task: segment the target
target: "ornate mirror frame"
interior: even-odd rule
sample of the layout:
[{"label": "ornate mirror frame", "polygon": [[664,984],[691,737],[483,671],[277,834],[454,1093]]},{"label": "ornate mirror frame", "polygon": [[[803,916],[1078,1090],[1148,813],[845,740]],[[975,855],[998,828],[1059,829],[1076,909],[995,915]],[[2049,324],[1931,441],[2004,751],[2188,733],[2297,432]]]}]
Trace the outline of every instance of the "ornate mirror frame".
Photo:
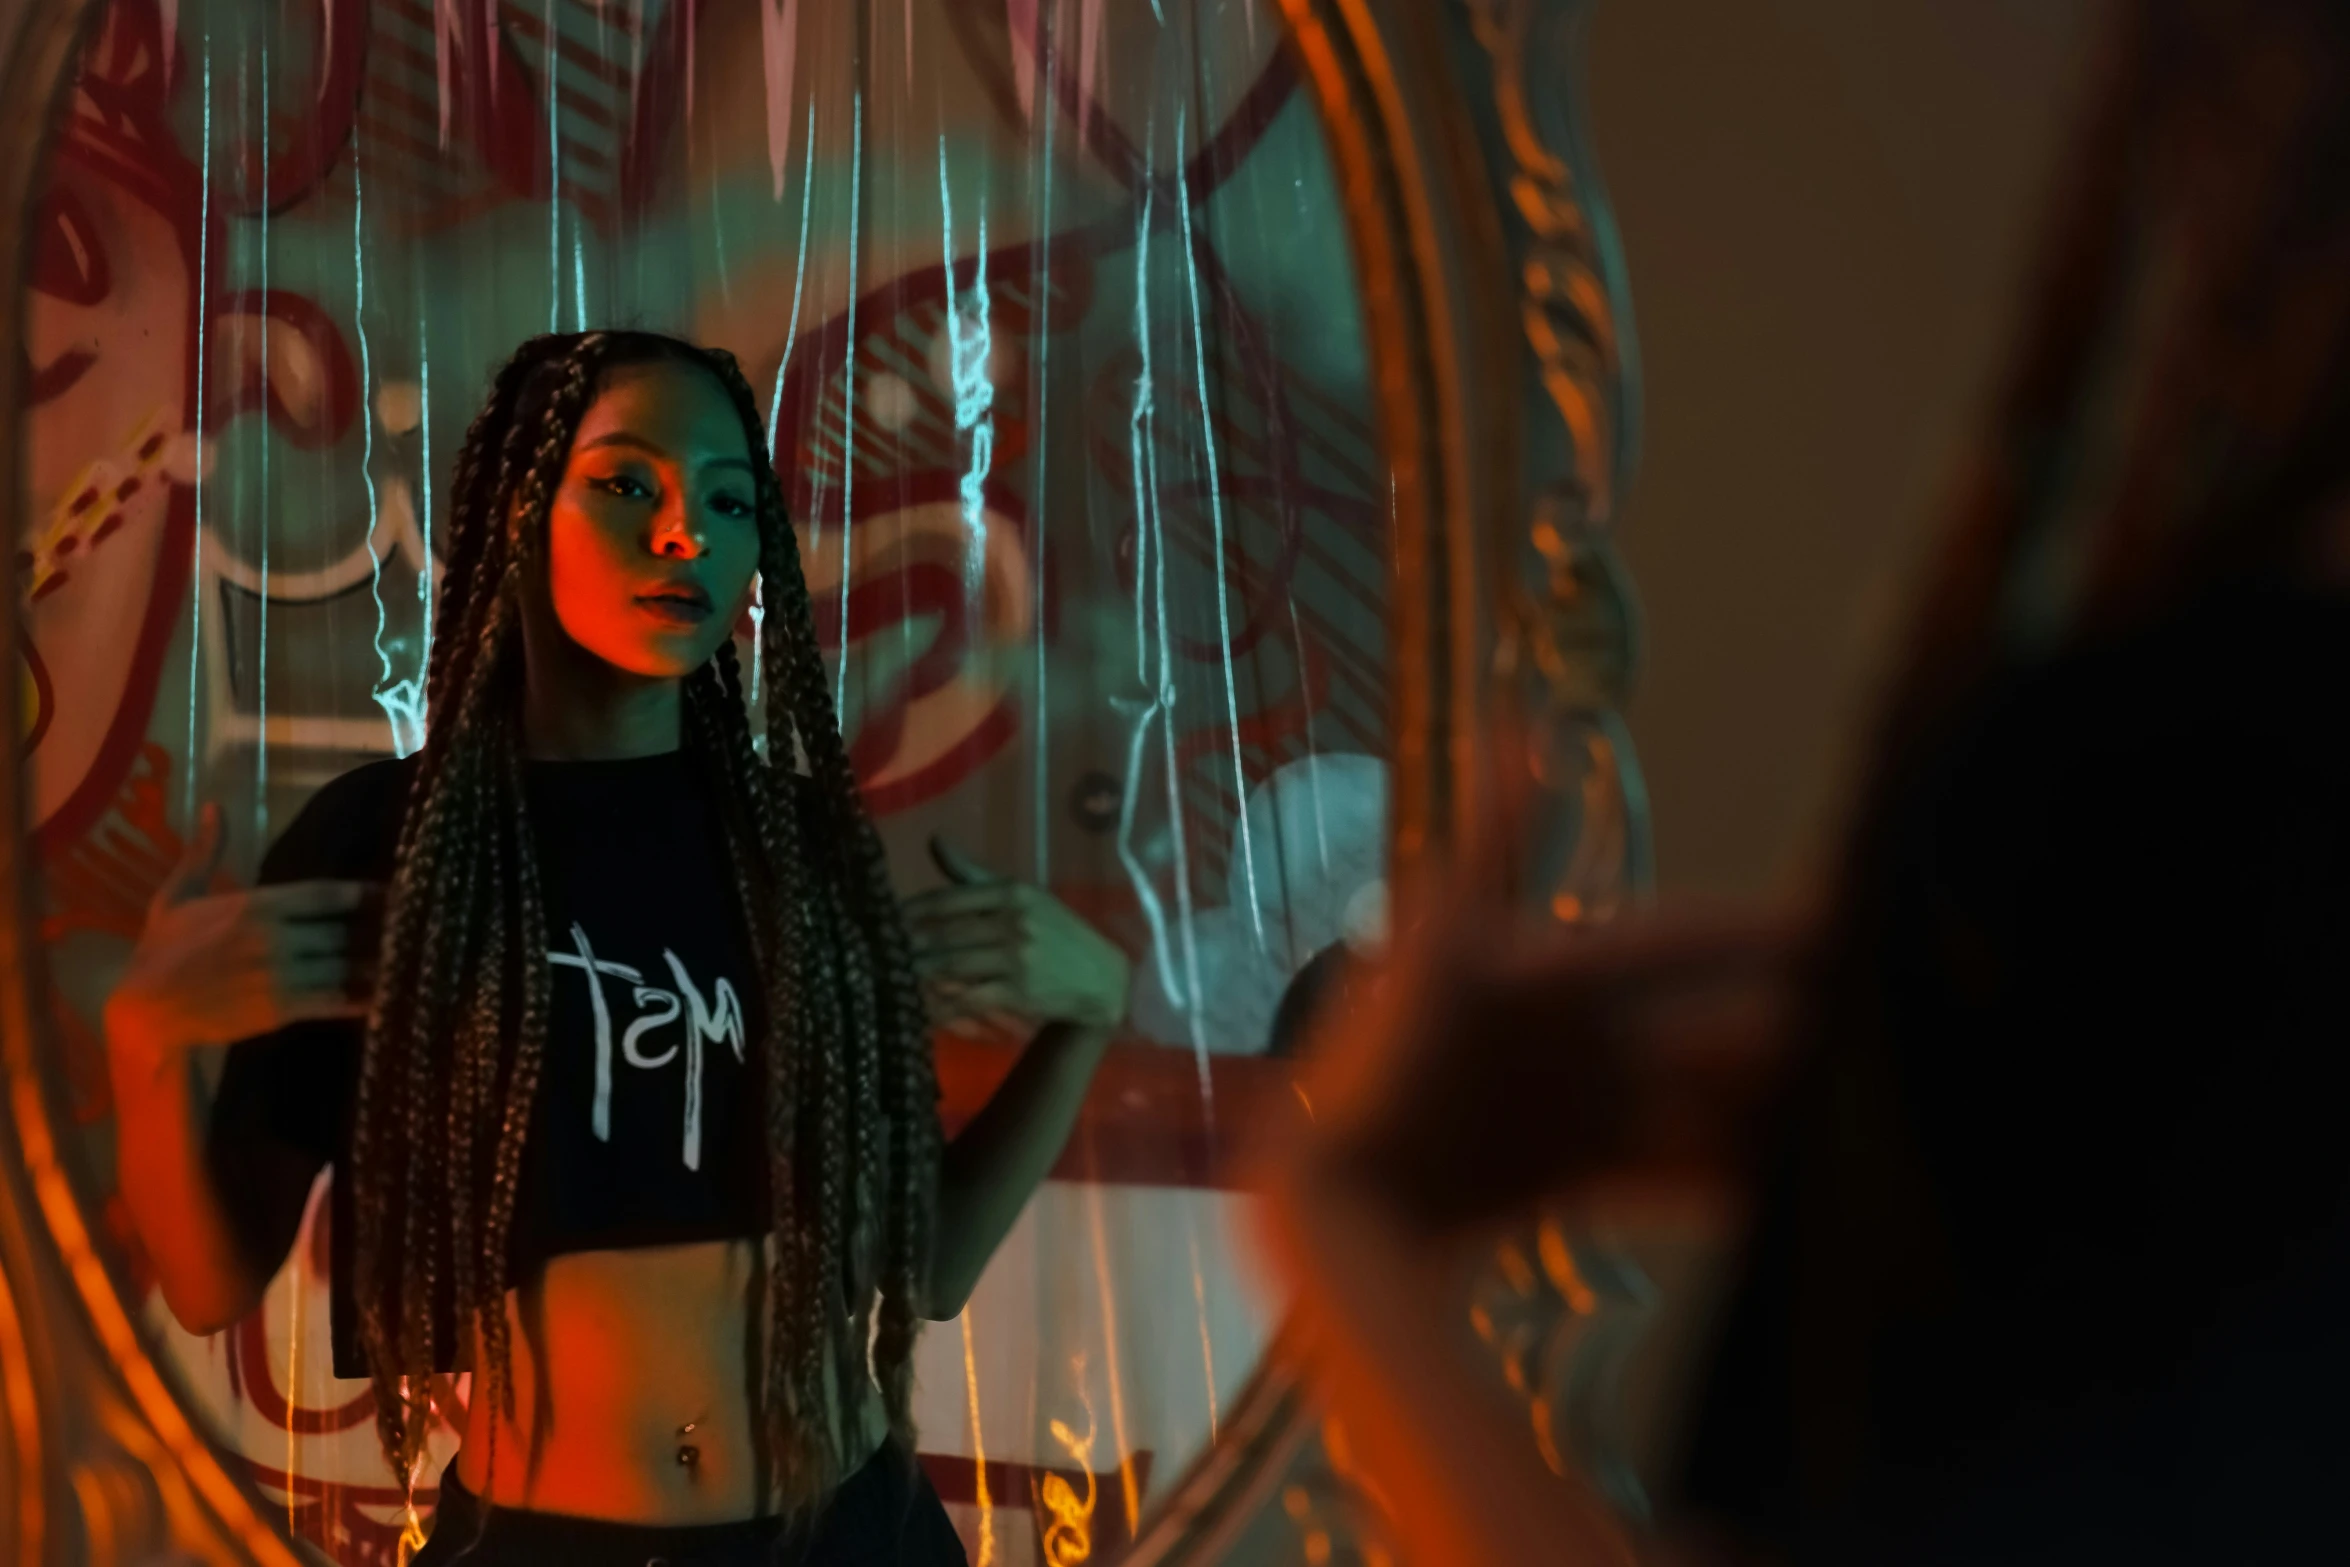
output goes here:
[{"label": "ornate mirror frame", "polygon": [[[1393,597],[1394,865],[1403,885],[1463,827],[1487,753],[1477,743],[1498,703],[1515,706],[1538,750],[1533,762],[1559,831],[1529,851],[1528,889],[1564,919],[1602,918],[1646,888],[1646,807],[1618,709],[1634,659],[1634,615],[1609,534],[1636,445],[1634,378],[1621,260],[1576,114],[1583,0],[1279,0],[1326,127],[1358,266],[1378,424],[1393,476],[1396,593]],[[206,1442],[141,1337],[60,1149],[31,898],[23,778],[9,767],[0,783],[0,1061],[9,1107],[0,1121],[0,1558],[23,1564],[171,1559],[294,1567],[265,1503]],[[1310,1347],[1296,1328],[1282,1333],[1212,1446],[1159,1505],[1125,1560],[1137,1567],[1213,1562],[1389,1560],[1374,1506],[1350,1477],[1343,1437],[1319,1419],[1296,1374]],[[0,5],[0,143],[19,150],[0,170],[0,206],[15,242],[0,251],[0,364],[23,354],[25,242],[32,199],[92,0],[20,0]],[[1605,1305],[1557,1245],[1542,1245],[1500,1281],[1509,1299],[1548,1327],[1502,1354],[1503,1369],[1529,1398],[1529,1439],[1611,1474],[1604,1376],[1589,1374],[1599,1340],[1564,1358],[1548,1349]],[[23,427],[13,412],[0,422],[0,491],[24,501]],[[15,566],[0,560],[0,639],[20,635]],[[0,681],[0,733],[18,733],[21,692]]]}]

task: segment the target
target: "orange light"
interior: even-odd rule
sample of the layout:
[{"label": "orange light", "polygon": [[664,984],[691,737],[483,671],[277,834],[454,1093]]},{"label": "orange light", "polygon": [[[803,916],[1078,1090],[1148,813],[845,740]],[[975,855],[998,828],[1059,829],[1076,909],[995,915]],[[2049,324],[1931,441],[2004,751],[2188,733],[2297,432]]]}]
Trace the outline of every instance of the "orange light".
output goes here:
[{"label": "orange light", "polygon": [[988,1489],[975,1352],[970,1312],[968,1306],[960,1316],[970,1417],[975,1480],[975,1501],[979,1516],[979,1554],[976,1567],[989,1567],[994,1558],[992,1500]]},{"label": "orange light", "polygon": [[405,1507],[402,1535],[398,1547],[398,1567],[407,1567],[411,1560],[427,1544],[427,1536],[415,1507],[411,1484]]},{"label": "orange light", "polygon": [[1082,1352],[1073,1357],[1072,1370],[1089,1424],[1082,1438],[1058,1417],[1049,1422],[1051,1433],[1069,1455],[1086,1483],[1083,1498],[1060,1475],[1047,1473],[1041,1482],[1039,1500],[1052,1521],[1046,1525],[1040,1547],[1047,1567],[1076,1567],[1091,1556],[1090,1520],[1097,1501],[1098,1487],[1092,1464],[1092,1450],[1096,1437],[1096,1418],[1085,1383],[1085,1359]]},{"label": "orange light", "polygon": [[1116,1302],[1108,1265],[1106,1234],[1102,1211],[1102,1187],[1096,1183],[1086,1186],[1094,1266],[1101,1308],[1114,1441],[1117,1449],[1128,1537],[1132,1538],[1139,1528],[1139,1484],[1127,1435],[1123,1405]]},{"label": "orange light", "polygon": [[1581,1275],[1565,1235],[1555,1222],[1545,1220],[1540,1229],[1537,1243],[1544,1270],[1553,1285],[1577,1315],[1590,1316],[1597,1308],[1597,1294]]},{"label": "orange light", "polygon": [[1192,1281],[1199,1324],[1206,1384],[1210,1442],[1214,1442],[1219,1426],[1219,1420],[1214,1355],[1200,1258],[1196,1220],[1187,1221]]}]

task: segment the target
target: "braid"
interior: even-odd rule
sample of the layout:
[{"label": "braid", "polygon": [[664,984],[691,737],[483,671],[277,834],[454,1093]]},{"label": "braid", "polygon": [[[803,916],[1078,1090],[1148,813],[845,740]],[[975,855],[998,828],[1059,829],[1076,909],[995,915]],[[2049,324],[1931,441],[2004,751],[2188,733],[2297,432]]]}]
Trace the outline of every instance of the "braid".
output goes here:
[{"label": "braid", "polygon": [[[821,966],[811,1010],[820,1095],[833,1099],[833,1113],[799,1118],[802,1129],[824,1140],[822,1157],[797,1161],[837,1196],[819,1233],[827,1238],[804,1290],[822,1281],[821,1295],[788,1302],[792,1280],[778,1278],[773,1323],[802,1322],[836,1353],[802,1351],[796,1381],[838,1388],[879,1381],[893,1429],[911,1443],[911,1362],[930,1253],[940,1142],[935,1069],[908,941],[878,834],[866,812],[839,729],[816,638],[809,590],[771,467],[760,463],[763,588],[768,605],[759,650],[765,699],[769,777],[789,782],[790,758],[804,753],[811,774],[793,799],[778,791],[779,874]],[[709,362],[733,395],[748,433],[760,430],[755,400],[730,357],[713,352]],[[860,1256],[878,1228],[878,1324]],[[845,1315],[832,1297],[845,1269],[853,1294]],[[812,897],[792,882],[815,876],[823,890]],[[836,1078],[823,1076],[827,1056],[839,1063]]]},{"label": "braid", "polygon": [[[544,1060],[550,983],[545,963],[546,921],[523,780],[517,716],[499,727],[502,806],[511,814],[521,851],[517,853],[521,992],[520,1018],[501,1096],[503,1111],[497,1133],[487,1215],[481,1231],[482,1260],[489,1279],[482,1298],[466,1307],[484,1331],[486,1390],[492,1411],[512,1416],[511,1347],[503,1302],[507,1256],[523,1151]],[[589,355],[576,351],[551,366],[542,413],[534,422],[541,432],[506,518],[500,519],[509,538],[509,565],[501,602],[511,605],[520,593],[524,570],[540,554],[533,546],[543,531],[577,425],[593,397],[596,369]],[[529,424],[519,420],[505,451],[509,464]]]},{"label": "braid", "polygon": [[[734,854],[738,889],[754,931],[764,931],[769,1065],[766,1093],[773,1239],[762,1294],[769,1318],[759,1327],[765,1350],[764,1399],[780,1417],[771,1421],[766,1441],[801,1500],[818,1493],[838,1437],[829,1431],[813,1442],[807,1425],[830,1391],[812,1379],[805,1352],[826,1330],[820,1317],[811,1322],[808,1307],[824,1298],[809,1270],[822,1255],[818,1237],[809,1233],[798,1166],[802,1145],[799,1041],[821,1036],[822,1023],[807,1025],[812,1002],[820,1018],[831,985],[807,982],[810,970],[826,973],[821,931],[796,913],[804,908],[804,894],[776,887],[776,871],[805,863],[783,848],[773,779],[751,746],[737,660],[730,642],[721,646],[712,669],[687,685],[699,734],[738,803],[731,824],[752,852]],[[781,1347],[800,1344],[802,1357],[788,1360]],[[779,928],[790,917],[793,930]]]},{"label": "braid", "polygon": [[[801,1231],[802,1197],[799,1179],[799,1049],[812,1032],[808,1019],[811,995],[824,992],[820,933],[806,917],[805,864],[791,812],[774,799],[779,773],[753,754],[731,642],[718,651],[720,698],[712,718],[723,766],[755,837],[756,855],[736,854],[738,889],[754,903],[751,925],[773,929],[764,986],[768,1004],[765,1099],[772,1240],[766,1255],[763,1398],[769,1413],[769,1445],[786,1475],[803,1474],[817,1456],[807,1449],[803,1421],[812,1394],[793,1373],[784,1349],[804,1332],[799,1310],[810,1245]],[[764,890],[751,882],[747,865],[754,857],[767,871]]]},{"label": "braid", "polygon": [[[497,372],[489,399],[471,423],[456,462],[451,489],[453,524],[450,553],[443,575],[439,613],[445,624],[455,631],[473,606],[476,581],[497,582],[501,573],[503,533],[468,521],[495,512],[509,474],[504,463],[491,460],[505,451],[524,384],[552,355],[563,339],[541,337],[529,341]],[[437,711],[454,669],[454,653],[472,653],[477,642],[473,634],[443,635],[432,648],[428,666],[427,713]]]},{"label": "braid", "polygon": [[[411,1480],[429,1428],[429,1403],[421,1394],[443,1349],[441,1307],[453,1300],[457,1329],[479,1328],[488,1350],[484,1381],[494,1404],[508,1393],[503,1263],[519,1137],[545,1036],[544,965],[517,961],[545,944],[519,780],[519,612],[521,577],[588,395],[563,390],[590,380],[577,370],[578,345],[540,339],[503,368],[457,462],[450,557],[428,683],[435,720],[419,761],[403,823],[357,1104],[352,1166],[358,1222],[354,1272],[363,1340],[376,1384],[379,1440],[396,1475]],[[519,1024],[508,1035],[507,995],[520,982]],[[561,363],[576,372],[550,388],[548,369]],[[507,832],[512,831],[513,886],[507,886]],[[500,1144],[485,1151],[481,1139],[494,1124]],[[487,1212],[482,1209],[483,1165],[490,1165]],[[517,498],[527,518],[503,515]],[[445,1154],[437,1171],[428,1149]]]},{"label": "braid", "polygon": [[[888,1141],[879,1086],[886,1024],[877,1000],[874,961],[864,942],[845,940],[839,943],[853,1030],[843,1081],[827,1082],[823,1113],[831,1123],[823,1144],[835,1166],[834,1190],[827,1194],[827,1255],[836,1258],[849,1309],[850,1336],[838,1346],[845,1357],[837,1371],[845,1387],[860,1387],[872,1374],[870,1331],[876,1283],[877,1220],[884,1194],[883,1160]],[[832,931],[846,933],[856,929],[839,876],[825,878],[827,924]],[[735,701],[740,702],[739,673],[730,657],[724,672]],[[793,803],[794,816],[813,802],[803,795]],[[837,1130],[845,1119],[846,1137]]]},{"label": "braid", "polygon": [[[843,1044],[840,924],[824,906],[822,853],[801,819],[796,776],[780,776],[786,795],[770,804],[784,858],[780,869],[801,952],[801,987],[790,1047],[771,1064],[770,1081],[789,1080],[790,1092],[770,1107],[770,1135],[778,1156],[792,1147],[792,1206],[777,1205],[780,1274],[771,1281],[771,1333],[780,1353],[770,1375],[783,1381],[804,1425],[813,1417],[826,1419],[825,1446],[834,1448],[826,1345],[838,1317],[829,1270],[839,1265],[825,1208],[837,1199],[837,1123],[826,1118],[826,1103],[841,1072],[837,1056]],[[781,708],[769,723],[769,767],[787,766],[794,750]],[[762,571],[770,574],[778,551],[769,544]]]},{"label": "braid", "polygon": [[[485,1296],[494,1299],[501,1280],[483,1277],[480,1225],[476,1207],[479,1162],[476,1153],[487,1105],[495,1104],[495,1077],[505,1025],[506,963],[486,964],[479,977],[481,999],[456,1036],[456,1058],[452,1066],[445,1160],[456,1310],[462,1321],[478,1311]],[[482,852],[487,891],[483,944],[485,952],[504,953],[508,940],[507,828],[502,819],[491,820]]]},{"label": "braid", "polygon": [[[506,803],[513,809],[516,840],[517,951],[521,958],[522,984],[515,1043],[502,1085],[490,1078],[503,1104],[489,1190],[489,1210],[481,1229],[482,1294],[468,1308],[483,1340],[486,1386],[475,1396],[486,1396],[494,1414],[512,1415],[509,1332],[504,1300],[507,1260],[523,1149],[543,1065],[550,985],[544,954],[549,950],[544,905],[523,784],[521,747],[510,740],[506,747],[504,777]],[[489,1462],[494,1462],[497,1419],[491,1419]]]},{"label": "braid", "polygon": [[[433,1201],[430,1138],[434,1083],[451,1083],[452,1101],[443,1129],[460,1122],[455,1110],[480,1092],[479,1063],[465,1059],[463,1040],[487,1036],[495,1050],[503,983],[486,978],[505,963],[493,940],[472,940],[477,918],[490,939],[502,934],[502,922],[480,915],[476,876],[482,823],[496,819],[481,807],[486,772],[479,752],[467,747],[450,756],[411,808],[393,892],[397,926],[415,959],[387,951],[382,1029],[371,1031],[363,1073],[353,1158],[361,1219],[356,1281],[362,1300],[381,1310],[396,1290],[397,1315],[362,1327],[377,1380],[379,1421],[396,1421],[395,1431],[378,1430],[399,1475],[411,1476],[429,1426],[423,1398],[404,1399],[387,1381],[422,1390],[436,1365],[442,1260],[453,1232],[473,1230],[472,1193],[461,1171],[442,1175],[446,1203]],[[482,722],[500,683],[496,651],[514,621],[511,593],[494,596],[479,634],[482,647],[451,725],[495,740],[496,726]],[[397,1280],[384,1276],[382,1245],[395,1217],[402,1239]],[[398,1116],[400,1136],[388,1145],[379,1130],[378,1109]],[[430,940],[416,941],[411,906],[431,912]],[[465,996],[463,1014],[452,1018],[451,989]],[[459,1295],[459,1312],[472,1310],[479,1297]],[[393,1062],[405,1067],[394,1090]],[[395,1206],[384,1201],[395,1188],[402,1195]],[[477,1267],[466,1282],[480,1287]]]},{"label": "braid", "polygon": [[753,743],[739,660],[731,643],[681,684],[686,737],[711,782],[765,1003],[763,1104],[770,1231],[756,1332],[764,1455],[795,1507],[816,1506],[847,1470],[847,1417],[870,1379],[880,1384],[893,1429],[910,1441],[911,1358],[929,1249],[939,1148],[935,1073],[906,940],[877,833],[862,806],[816,646],[811,600],[752,392],[732,357],[637,333],[532,339],[498,373],[453,471],[450,545],[427,684],[432,721],[405,813],[360,1081],[352,1165],[357,1226],[354,1273],[384,1455],[406,1482],[422,1454],[444,1305],[482,1347],[477,1396],[512,1419],[511,1349],[504,1299],[516,1200],[545,1053],[550,999],[547,920],[525,789],[521,737],[520,595],[543,559],[546,522],[579,425],[605,374],[619,365],[666,358],[703,366],[729,391],[754,457],[765,617],[759,645],[766,755]]},{"label": "braid", "polygon": [[936,1078],[906,931],[892,892],[880,837],[866,815],[839,727],[815,635],[810,595],[795,548],[780,560],[782,580],[765,628],[775,645],[768,700],[790,714],[808,758],[814,795],[828,819],[836,874],[873,960],[874,1039],[863,1045],[877,1056],[883,1123],[892,1134],[894,1157],[886,1200],[879,1331],[871,1355],[893,1426],[910,1437],[911,1358],[930,1248],[940,1142]]}]

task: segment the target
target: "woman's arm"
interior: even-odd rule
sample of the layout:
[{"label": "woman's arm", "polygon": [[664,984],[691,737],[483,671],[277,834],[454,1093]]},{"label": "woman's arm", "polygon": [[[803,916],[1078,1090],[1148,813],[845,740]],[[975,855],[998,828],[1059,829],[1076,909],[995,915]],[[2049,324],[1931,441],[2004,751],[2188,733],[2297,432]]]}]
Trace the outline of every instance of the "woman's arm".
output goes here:
[{"label": "woman's arm", "polygon": [[[255,1178],[225,1192],[211,1140],[214,1105],[200,1082],[195,1051],[276,1033],[296,1023],[364,1014],[349,954],[351,919],[371,894],[361,883],[312,881],[202,895],[215,876],[222,840],[217,812],[209,806],[184,858],[157,894],[128,967],[106,1004],[103,1021],[118,1127],[118,1176],[127,1206],[173,1316],[194,1334],[221,1332],[253,1309],[291,1244],[320,1159],[246,1126],[231,1132],[254,1143],[236,1150],[236,1163]],[[296,1032],[286,1037],[293,1049],[329,1048]]]},{"label": "woman's arm", "polygon": [[172,1316],[191,1333],[208,1336],[234,1325],[258,1305],[270,1277],[251,1261],[223,1203],[205,1154],[211,1101],[201,1083],[192,1049],[109,1007],[105,1025],[118,1135],[118,1182]]},{"label": "woman's arm", "polygon": [[946,1027],[995,1030],[1035,1027],[1034,1037],[990,1100],[946,1149],[941,1171],[935,1244],[925,1314],[942,1321],[960,1313],[988,1262],[1061,1152],[1078,1118],[1089,1083],[1125,1011],[1129,968],[1122,952],[1041,888],[995,878],[936,841],[933,856],[954,885],[915,897],[906,907],[918,968],[935,1021]]},{"label": "woman's arm", "polygon": [[941,1169],[937,1224],[927,1315],[944,1321],[961,1313],[984,1268],[1059,1155],[1075,1125],[1089,1083],[1112,1035],[1108,1028],[1052,1023],[1041,1029],[986,1105],[947,1147]]}]

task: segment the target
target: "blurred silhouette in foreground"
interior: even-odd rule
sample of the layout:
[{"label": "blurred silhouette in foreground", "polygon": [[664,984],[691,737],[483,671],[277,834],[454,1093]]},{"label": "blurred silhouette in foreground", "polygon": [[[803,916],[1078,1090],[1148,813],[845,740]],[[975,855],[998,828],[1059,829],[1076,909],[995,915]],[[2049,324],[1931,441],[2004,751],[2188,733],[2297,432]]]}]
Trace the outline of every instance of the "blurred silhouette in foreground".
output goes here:
[{"label": "blurred silhouette in foreground", "polygon": [[[2235,1563],[2350,1559],[2340,1500],[2350,1467],[2350,1095],[2350,342],[2350,9],[2334,0],[2143,0],[2122,6],[2050,222],[2017,353],[1886,697],[1822,916],[1804,921],[1662,918],[1599,933],[1535,929],[1509,912],[1502,854],[1476,851],[1414,919],[1371,1003],[1332,1009],[1319,1037],[1313,1132],[1277,1174],[1269,1234],[1319,1328],[1330,1390],[1415,1562]],[[1691,1406],[1663,1525],[1637,1539],[1544,1465],[1439,1265],[1533,1202],[1629,1180],[1735,1184],[1753,1203],[1744,1259]]]}]

